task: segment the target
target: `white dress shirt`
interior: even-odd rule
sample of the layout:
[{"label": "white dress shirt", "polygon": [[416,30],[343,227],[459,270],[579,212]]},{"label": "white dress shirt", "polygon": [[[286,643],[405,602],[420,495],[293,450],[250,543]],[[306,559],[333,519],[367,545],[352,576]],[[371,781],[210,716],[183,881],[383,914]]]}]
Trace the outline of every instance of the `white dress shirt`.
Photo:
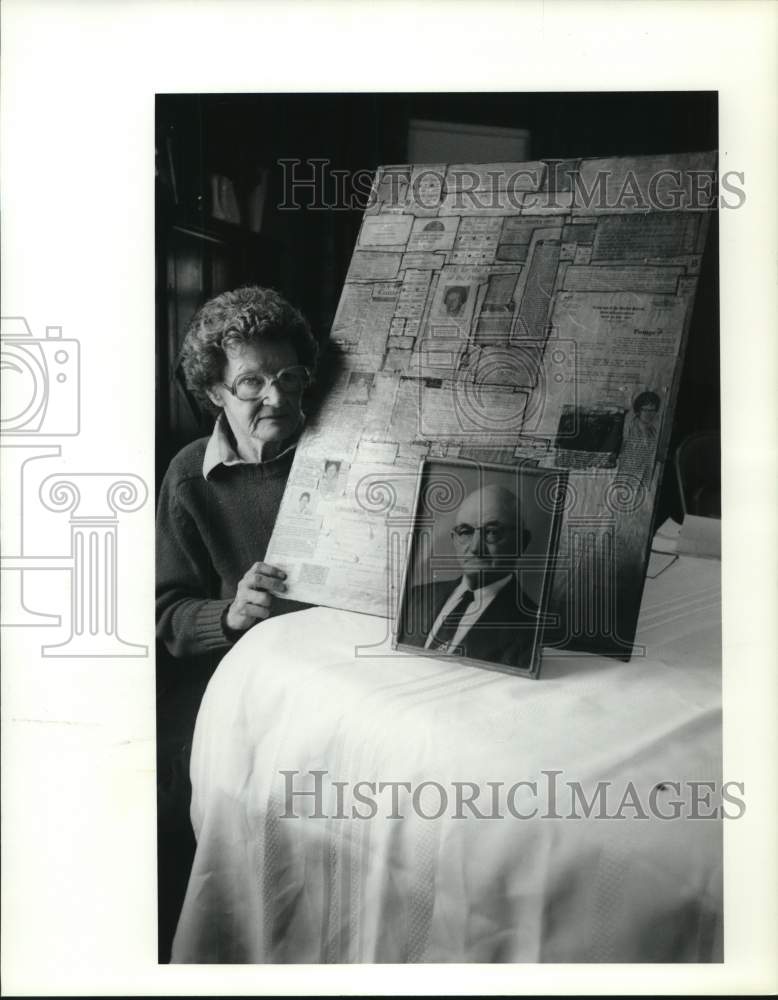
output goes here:
[{"label": "white dress shirt", "polygon": [[[214,468],[221,464],[228,467],[233,465],[246,464],[266,464],[264,463],[254,463],[241,458],[234,444],[234,439],[226,417],[224,411],[220,411],[216,419],[212,433],[206,446],[203,462],[203,476],[207,480]],[[299,435],[297,431],[285,448],[266,461],[274,461],[296,447]],[[300,428],[304,425],[301,421]]]}]

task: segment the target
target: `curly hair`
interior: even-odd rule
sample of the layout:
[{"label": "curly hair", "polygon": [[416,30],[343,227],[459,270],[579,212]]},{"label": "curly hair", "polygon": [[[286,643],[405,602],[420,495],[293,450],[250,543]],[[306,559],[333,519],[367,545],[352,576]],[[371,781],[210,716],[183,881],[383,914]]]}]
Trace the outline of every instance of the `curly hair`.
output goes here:
[{"label": "curly hair", "polygon": [[212,412],[215,408],[206,391],[222,379],[229,348],[268,340],[287,341],[295,348],[300,363],[313,370],[318,360],[318,346],[305,317],[275,290],[256,286],[247,286],[231,291],[225,292],[208,301],[196,313],[189,324],[181,351],[180,362],[188,387],[200,403]]}]

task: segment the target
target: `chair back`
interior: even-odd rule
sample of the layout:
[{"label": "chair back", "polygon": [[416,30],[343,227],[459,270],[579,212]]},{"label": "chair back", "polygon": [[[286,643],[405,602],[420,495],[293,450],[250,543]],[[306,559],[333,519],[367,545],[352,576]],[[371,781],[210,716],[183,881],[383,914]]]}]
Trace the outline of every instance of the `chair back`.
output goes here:
[{"label": "chair back", "polygon": [[721,474],[720,435],[718,431],[701,431],[690,434],[679,445],[675,454],[675,468],[683,513],[706,517],[721,518]]}]

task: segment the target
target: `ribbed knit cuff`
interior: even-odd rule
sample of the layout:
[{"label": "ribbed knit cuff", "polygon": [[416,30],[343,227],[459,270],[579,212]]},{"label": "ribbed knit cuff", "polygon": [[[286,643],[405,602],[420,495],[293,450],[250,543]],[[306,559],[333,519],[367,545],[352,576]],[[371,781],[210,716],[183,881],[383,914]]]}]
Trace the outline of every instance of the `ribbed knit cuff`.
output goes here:
[{"label": "ribbed knit cuff", "polygon": [[229,604],[222,611],[221,622],[222,631],[228,642],[232,644],[236,643],[245,633],[248,630],[236,630],[231,628],[227,623],[226,619],[231,605]]},{"label": "ribbed knit cuff", "polygon": [[228,600],[212,600],[204,601],[196,613],[194,625],[197,641],[209,649],[216,649],[232,644],[235,640],[228,637],[223,627],[223,617],[232,602]]}]

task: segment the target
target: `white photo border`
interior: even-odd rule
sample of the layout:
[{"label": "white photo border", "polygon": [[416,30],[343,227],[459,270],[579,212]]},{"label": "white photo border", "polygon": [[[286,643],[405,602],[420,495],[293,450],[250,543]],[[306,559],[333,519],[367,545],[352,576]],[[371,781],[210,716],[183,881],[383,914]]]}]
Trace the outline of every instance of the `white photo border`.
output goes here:
[{"label": "white photo border", "polygon": [[[776,393],[776,168],[777,6],[767,2],[546,2],[465,4],[392,2],[366,5],[346,0],[112,0],[3,0],[0,82],[3,314],[25,317],[36,338],[51,326],[82,345],[82,433],[52,458],[52,471],[129,474],[151,484],[154,473],[154,100],[156,92],[718,90],[721,168],[741,173],[747,201],[721,216],[722,523],[725,780],[745,781],[746,815],[725,829],[725,963],[717,966],[619,966],[167,967],[156,964],[154,657],[61,660],[43,656],[30,628],[2,633],[2,958],[4,989],[9,995],[209,995],[399,993],[745,994],[775,991],[774,942],[778,933],[775,796],[778,617],[774,614],[777,488],[775,461]],[[148,502],[128,517],[120,539],[128,558],[119,619],[130,643],[153,645],[154,515]]]}]

